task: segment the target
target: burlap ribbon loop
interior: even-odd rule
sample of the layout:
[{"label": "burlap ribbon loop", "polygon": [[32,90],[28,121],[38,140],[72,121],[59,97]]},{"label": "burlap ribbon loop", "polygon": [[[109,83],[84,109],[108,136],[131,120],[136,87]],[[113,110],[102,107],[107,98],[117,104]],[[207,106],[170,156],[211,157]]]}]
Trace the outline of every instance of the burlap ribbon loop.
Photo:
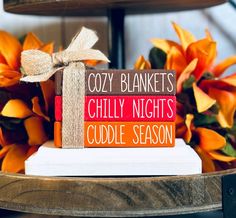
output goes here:
[{"label": "burlap ribbon loop", "polygon": [[62,113],[63,117],[62,130],[62,143],[64,148],[80,148],[84,147],[84,106],[85,84],[85,65],[80,61],[89,60],[95,60],[109,62],[106,56],[98,50],[92,49],[92,46],[97,42],[98,38],[95,32],[84,27],[74,38],[66,50],[50,55],[44,52],[37,50],[27,50],[22,52],[21,57],[21,64],[23,69],[21,81],[30,82],[41,82],[47,80],[60,69],[63,69],[63,109]]}]

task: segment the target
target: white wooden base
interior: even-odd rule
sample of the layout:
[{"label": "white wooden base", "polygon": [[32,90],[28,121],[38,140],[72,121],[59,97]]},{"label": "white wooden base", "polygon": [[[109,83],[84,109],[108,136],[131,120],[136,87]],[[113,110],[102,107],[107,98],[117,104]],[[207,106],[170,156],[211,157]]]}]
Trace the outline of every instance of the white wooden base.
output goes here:
[{"label": "white wooden base", "polygon": [[39,148],[38,152],[33,155],[25,161],[25,166],[26,174],[30,175],[53,176],[144,176],[167,175],[184,175],[201,173],[202,166],[200,159],[193,149],[189,146],[181,139],[176,139],[176,146],[169,148],[96,148],[74,149],[63,149],[55,148],[52,141],[49,141]]}]

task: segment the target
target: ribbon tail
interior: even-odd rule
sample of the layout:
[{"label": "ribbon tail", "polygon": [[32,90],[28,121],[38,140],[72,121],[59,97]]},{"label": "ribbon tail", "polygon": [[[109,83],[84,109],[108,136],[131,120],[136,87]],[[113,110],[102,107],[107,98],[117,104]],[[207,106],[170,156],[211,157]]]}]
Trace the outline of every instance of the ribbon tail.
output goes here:
[{"label": "ribbon tail", "polygon": [[63,89],[62,94],[63,92],[62,113],[63,117],[62,126],[62,148],[84,148],[84,110],[85,88],[85,65],[80,62],[78,63],[72,63],[64,69],[63,76]]},{"label": "ribbon tail", "polygon": [[30,83],[39,82],[43,82],[48,80],[51,76],[55,74],[55,72],[59,70],[58,68],[57,70],[53,71],[38,75],[26,76],[21,78],[20,81],[25,82],[32,82]]},{"label": "ribbon tail", "polygon": [[[54,55],[54,59],[59,59],[61,58],[64,62],[68,63],[70,62],[74,62],[88,60],[96,60],[100,61],[109,62],[109,60],[101,51],[93,49],[84,49],[86,50],[72,51],[68,51],[66,50],[62,52],[57,54],[56,52]],[[57,56],[59,55],[60,57]]]},{"label": "ribbon tail", "polygon": [[72,51],[88,49],[92,48],[94,44],[98,41],[98,37],[94,31],[90,29],[84,27],[83,26],[81,30],[72,40],[72,41],[66,50],[68,51]]}]

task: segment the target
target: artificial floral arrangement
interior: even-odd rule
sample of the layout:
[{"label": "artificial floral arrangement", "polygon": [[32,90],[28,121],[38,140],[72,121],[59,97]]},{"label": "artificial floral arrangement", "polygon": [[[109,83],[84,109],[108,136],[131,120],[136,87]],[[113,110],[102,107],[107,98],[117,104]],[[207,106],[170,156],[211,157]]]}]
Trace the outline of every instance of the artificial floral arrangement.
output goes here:
[{"label": "artificial floral arrangement", "polygon": [[[235,167],[236,161],[236,125],[235,120],[236,98],[236,74],[224,77],[222,75],[228,67],[236,63],[236,56],[229,58],[214,66],[214,62],[217,54],[216,48],[216,44],[208,30],[206,33],[206,37],[200,40],[196,40],[192,34],[173,23],[174,28],[180,39],[180,44],[171,40],[159,39],[153,39],[151,40],[155,47],[150,51],[149,60],[145,60],[144,56],[139,57],[135,64],[135,69],[173,69],[176,71],[177,83],[177,105],[176,128],[176,137],[184,138],[187,143],[194,148],[201,158],[203,162],[203,172],[210,172]],[[12,35],[4,31],[0,31],[0,147],[1,171],[6,172],[24,172],[24,161],[38,149],[40,145],[52,137],[53,128],[54,104],[54,84],[53,80],[37,83],[22,83],[19,81],[22,76],[20,62],[21,54],[22,50],[37,49],[52,54],[53,50],[53,43],[43,44],[33,33],[29,33],[24,39],[22,44]],[[83,61],[88,65],[95,65],[99,63],[98,61]]]},{"label": "artificial floral arrangement", "polygon": [[154,46],[151,50],[149,56],[149,60],[147,60],[141,55],[137,60],[134,67],[136,69],[175,69],[177,78],[177,104],[176,127],[176,138],[182,138],[191,146],[192,146],[201,158],[203,163],[203,172],[210,172],[236,167],[236,121],[235,117],[236,103],[236,73],[226,77],[222,76],[229,67],[236,63],[236,56],[230,57],[215,65],[215,61],[217,54],[217,44],[207,29],[206,35],[203,39],[197,40],[192,33],[182,28],[173,22],[173,27],[179,38],[180,43],[165,39],[154,38],[150,40]]},{"label": "artificial floral arrangement", "polygon": [[54,48],[53,43],[49,43],[45,44],[38,39],[33,33],[28,33],[21,44],[19,40],[10,34],[4,31],[0,31],[0,144],[1,148],[0,152],[1,166],[1,171],[6,172],[24,172],[24,161],[37,150],[39,146],[49,139],[53,135],[52,130],[52,120],[54,112],[53,106],[54,94],[54,83],[51,79],[45,82],[30,84],[22,83],[19,81],[21,77],[21,68],[20,64],[21,54],[22,50],[37,49],[48,53],[52,53]]}]

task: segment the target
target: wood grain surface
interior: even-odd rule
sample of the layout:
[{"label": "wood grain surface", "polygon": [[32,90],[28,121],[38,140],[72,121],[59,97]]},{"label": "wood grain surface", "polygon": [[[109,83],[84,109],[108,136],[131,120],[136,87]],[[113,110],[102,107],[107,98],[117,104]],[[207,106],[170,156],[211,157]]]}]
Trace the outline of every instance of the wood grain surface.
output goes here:
[{"label": "wood grain surface", "polygon": [[236,170],[229,170],[216,173],[190,176],[154,177],[108,178],[88,178],[76,177],[72,178],[27,176],[18,174],[10,174],[0,173],[0,208],[25,212],[53,215],[79,216],[83,217],[90,216],[103,216],[107,217],[118,216],[127,217],[150,216],[182,214],[218,210],[222,208],[221,199],[221,176],[236,173]]},{"label": "wood grain surface", "polygon": [[4,7],[6,11],[19,14],[26,14],[49,15],[58,15],[81,16],[90,16],[105,15],[108,8],[124,8],[128,14],[147,13],[185,10],[205,8],[208,7],[224,3],[227,1],[225,0],[206,0],[202,1],[196,0],[122,0],[81,0],[4,0]]}]

